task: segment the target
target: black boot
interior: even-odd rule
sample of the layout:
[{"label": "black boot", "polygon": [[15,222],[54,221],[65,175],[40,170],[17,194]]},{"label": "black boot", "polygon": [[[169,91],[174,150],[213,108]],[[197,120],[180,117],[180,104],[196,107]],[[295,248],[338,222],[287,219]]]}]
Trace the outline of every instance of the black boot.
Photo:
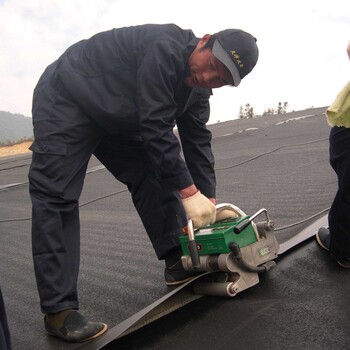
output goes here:
[{"label": "black boot", "polygon": [[56,314],[50,314],[45,316],[44,321],[46,330],[48,334],[53,335],[62,339],[68,342],[81,342],[93,339],[103,334],[107,329],[107,325],[103,323],[92,322],[88,320],[77,311],[73,310],[64,310]]},{"label": "black boot", "polygon": [[[318,231],[316,235],[316,239],[318,244],[324,249],[328,251],[330,251],[330,233],[329,228],[325,228],[321,227]],[[350,268],[350,259],[344,258],[336,258],[330,253],[331,256],[338,264],[339,265],[344,268]]]},{"label": "black boot", "polygon": [[164,276],[165,274],[165,279],[166,285],[172,286],[181,284],[192,279],[202,273],[201,272],[187,271],[184,268],[181,261],[182,251],[180,247],[174,250],[165,258],[165,262],[166,266]]}]

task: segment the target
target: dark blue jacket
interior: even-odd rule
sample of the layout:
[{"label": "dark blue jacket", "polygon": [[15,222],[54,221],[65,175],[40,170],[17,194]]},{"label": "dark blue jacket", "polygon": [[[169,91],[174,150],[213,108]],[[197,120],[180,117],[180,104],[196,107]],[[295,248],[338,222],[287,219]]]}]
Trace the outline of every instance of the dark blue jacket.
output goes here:
[{"label": "dark blue jacket", "polygon": [[[159,172],[163,185],[171,189],[178,190],[195,183],[202,193],[210,197],[215,197],[214,159],[211,149],[211,132],[205,127],[209,117],[209,105],[210,89],[197,88],[191,89],[182,83],[188,71],[187,60],[199,41],[190,30],[184,30],[173,24],[161,25],[149,25],[121,28],[99,33],[87,40],[83,40],[69,47],[57,61],[56,78],[76,103],[103,128],[112,134],[129,133],[140,134],[152,162]],[[173,131],[177,124],[186,163],[180,157],[181,148],[178,139]]]}]

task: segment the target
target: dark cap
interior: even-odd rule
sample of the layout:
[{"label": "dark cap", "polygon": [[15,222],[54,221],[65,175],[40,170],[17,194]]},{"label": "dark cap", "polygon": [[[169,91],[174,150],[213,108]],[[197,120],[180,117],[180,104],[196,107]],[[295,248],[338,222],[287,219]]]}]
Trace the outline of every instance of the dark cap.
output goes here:
[{"label": "dark cap", "polygon": [[214,42],[212,50],[214,56],[228,68],[231,73],[233,80],[233,85],[238,86],[243,78],[252,71],[257,62],[259,53],[255,38],[250,34],[239,29],[227,29],[214,34],[216,38]]}]

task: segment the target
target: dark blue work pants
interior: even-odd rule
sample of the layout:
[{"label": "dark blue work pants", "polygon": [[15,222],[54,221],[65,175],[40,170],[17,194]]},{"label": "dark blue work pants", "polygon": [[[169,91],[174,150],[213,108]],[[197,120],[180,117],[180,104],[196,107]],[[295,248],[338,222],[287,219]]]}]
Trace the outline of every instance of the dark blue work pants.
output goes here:
[{"label": "dark blue work pants", "polygon": [[39,82],[34,92],[33,105],[33,117],[35,141],[31,147],[33,154],[32,162],[29,172],[29,189],[32,202],[32,244],[34,265],[42,312],[53,313],[69,308],[78,309],[77,284],[80,254],[80,243],[79,200],[89,159],[93,153],[118,180],[127,185],[134,203],[159,259],[163,259],[172,250],[179,245],[178,237],[182,227],[186,224],[186,216],[177,193],[161,188],[157,173],[150,162],[140,138],[136,135],[107,135],[77,104],[72,102],[52,80],[49,66]]},{"label": "dark blue work pants", "polygon": [[338,127],[333,127],[331,130],[329,139],[330,145],[330,163],[337,175],[338,179],[338,189],[329,213],[329,228],[331,237],[330,244],[330,251],[332,255],[336,260],[343,259],[350,259],[350,128]]},{"label": "dark blue work pants", "polygon": [[11,344],[11,340],[9,328],[7,318],[5,306],[1,290],[0,288],[0,349],[3,350],[11,350],[12,348]]}]

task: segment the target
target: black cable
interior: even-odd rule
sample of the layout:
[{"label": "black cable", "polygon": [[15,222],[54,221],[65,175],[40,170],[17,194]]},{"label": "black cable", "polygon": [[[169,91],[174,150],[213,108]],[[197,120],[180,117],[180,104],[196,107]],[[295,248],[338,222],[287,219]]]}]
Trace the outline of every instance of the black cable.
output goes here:
[{"label": "black cable", "polygon": [[12,169],[24,167],[29,165],[29,163],[27,164],[19,165],[7,168],[1,168],[0,171],[8,170],[12,170]]},{"label": "black cable", "polygon": [[[304,146],[305,145],[324,141],[329,139],[325,138],[323,139],[315,140],[304,143],[287,145],[280,146],[274,149],[260,154],[249,159],[233,165],[225,167],[219,168],[215,168],[215,170],[225,170],[230,169],[249,162],[265,155],[270,154],[279,150],[283,148],[290,147]],[[307,221],[308,221],[324,212],[329,210],[329,208],[325,208],[320,212],[313,215],[296,223],[290,224],[290,225],[274,229],[274,231],[278,231],[286,229],[291,227],[296,226]],[[116,192],[100,197],[94,199],[78,206],[81,207],[106,198],[128,191],[129,190],[123,190]],[[0,220],[0,223],[7,222],[20,221],[31,220],[31,216],[30,218],[19,218]],[[98,169],[101,170],[103,169]],[[27,183],[22,183],[25,184]]]},{"label": "black cable", "polygon": [[[4,161],[0,161],[0,166],[4,165],[5,164],[17,162],[32,159],[31,155],[30,157],[20,158],[16,159],[12,159]],[[5,168],[0,169],[0,171],[5,170],[10,170],[14,168],[16,168],[19,166],[13,166],[15,167]],[[31,163],[27,163],[23,165],[21,166],[27,166]]]},{"label": "black cable", "polygon": [[97,201],[103,199],[116,195],[121,193],[128,192],[128,191],[129,190],[125,189],[123,190],[109,194],[101,197],[97,198],[94,199],[84,203],[78,206],[81,207],[82,207]]},{"label": "black cable", "polygon": [[215,168],[215,170],[226,170],[249,162],[265,155],[270,154],[274,152],[283,148],[289,147],[302,146],[309,144],[315,143],[327,140],[329,139],[327,138],[323,139],[321,139],[307,142],[305,143],[290,145],[286,145],[280,146],[274,149],[260,154],[249,159],[233,165],[225,167],[219,168]]},{"label": "black cable", "polygon": [[285,230],[285,229],[293,227],[308,221],[314,218],[327,211],[329,211],[330,207],[328,207],[315,214],[300,221],[289,225],[277,228],[274,228],[274,231],[278,231]]},{"label": "black cable", "polygon": [[[103,199],[128,191],[129,190],[125,189],[123,190],[106,195],[96,198],[87,202],[83,203],[79,205],[79,208],[87,205],[97,201]],[[32,218],[33,217],[28,217],[26,218],[17,218],[0,220],[0,223],[18,221],[22,221],[31,220]]]}]

